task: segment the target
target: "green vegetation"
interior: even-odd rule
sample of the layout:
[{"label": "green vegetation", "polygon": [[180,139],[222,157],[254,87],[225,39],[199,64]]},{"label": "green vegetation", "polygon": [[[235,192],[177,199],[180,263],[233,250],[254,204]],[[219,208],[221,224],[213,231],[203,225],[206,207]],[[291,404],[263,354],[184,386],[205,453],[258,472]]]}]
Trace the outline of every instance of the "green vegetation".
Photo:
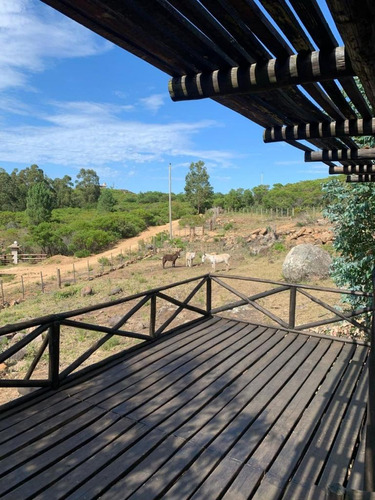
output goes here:
[{"label": "green vegetation", "polygon": [[[93,169],[80,169],[75,182],[67,175],[61,178],[49,179],[36,164],[19,171],[15,169],[11,174],[0,168],[0,251],[6,252],[6,248],[17,239],[24,253],[39,253],[73,255],[84,257],[108,249],[119,240],[135,236],[148,227],[165,224],[169,222],[169,197],[167,193],[153,191],[136,194],[128,191],[100,187],[99,178]],[[324,203],[321,187],[324,180],[272,186],[262,185],[249,189],[244,188],[232,189],[226,194],[213,192],[204,162],[199,161],[190,165],[186,178],[185,193],[171,194],[173,219],[180,219],[182,227],[193,227],[202,225],[212,214],[206,210],[217,206],[230,211],[247,211],[253,206],[268,209],[296,208],[302,210]],[[168,234],[158,236],[157,245],[168,239]]]},{"label": "green vegetation", "polygon": [[[332,180],[324,186],[324,192],[329,202],[324,213],[333,224],[335,236],[333,246],[337,253],[333,260],[332,271],[331,275],[337,286],[350,288],[357,291],[372,292],[372,273],[374,266],[374,246],[375,220],[373,216],[375,209],[375,187],[371,184],[359,184],[355,185],[343,183],[336,180]],[[352,306],[367,305],[355,297],[348,296],[347,300]]]}]

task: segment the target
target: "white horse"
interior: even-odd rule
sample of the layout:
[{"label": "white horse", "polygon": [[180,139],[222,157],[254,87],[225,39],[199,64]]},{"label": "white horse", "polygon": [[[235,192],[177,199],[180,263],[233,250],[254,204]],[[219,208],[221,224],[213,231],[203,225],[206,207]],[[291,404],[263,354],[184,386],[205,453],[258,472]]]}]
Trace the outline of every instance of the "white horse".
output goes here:
[{"label": "white horse", "polygon": [[229,270],[229,259],[231,258],[230,254],[212,254],[204,253],[202,257],[202,263],[204,263],[206,258],[212,263],[212,268],[214,273],[216,269],[216,264],[224,262],[226,266],[226,269]]},{"label": "white horse", "polygon": [[186,267],[192,267],[194,258],[195,258],[196,254],[196,252],[186,252]]}]

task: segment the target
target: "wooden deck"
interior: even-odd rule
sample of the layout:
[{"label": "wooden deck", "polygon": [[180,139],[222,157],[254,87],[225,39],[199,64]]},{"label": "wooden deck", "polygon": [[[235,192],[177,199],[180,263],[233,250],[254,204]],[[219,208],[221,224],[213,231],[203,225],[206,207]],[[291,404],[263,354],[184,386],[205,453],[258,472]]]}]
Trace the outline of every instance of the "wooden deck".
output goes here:
[{"label": "wooden deck", "polygon": [[323,499],[326,486],[336,482],[355,489],[363,489],[363,433],[366,409],[368,346],[213,317],[147,344],[91,374],[89,380],[79,379],[64,385],[57,391],[35,393],[34,397],[2,412],[0,419],[0,497],[7,499],[95,498],[112,499],[190,498],[319,499]]}]

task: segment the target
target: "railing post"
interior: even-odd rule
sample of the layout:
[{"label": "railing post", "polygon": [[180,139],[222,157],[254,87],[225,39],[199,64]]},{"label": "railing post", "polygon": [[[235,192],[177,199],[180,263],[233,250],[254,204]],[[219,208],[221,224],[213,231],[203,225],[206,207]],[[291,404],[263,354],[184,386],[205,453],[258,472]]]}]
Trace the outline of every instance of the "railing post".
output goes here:
[{"label": "railing post", "polygon": [[206,286],[206,309],[207,313],[211,313],[212,307],[212,279],[210,275],[209,275],[207,279]]},{"label": "railing post", "polygon": [[294,329],[295,325],[296,315],[296,297],[297,287],[291,285],[290,289],[290,293],[289,314],[289,328]]},{"label": "railing post", "polygon": [[155,337],[156,319],[156,294],[151,295],[151,302],[150,307],[151,305],[150,316],[149,335],[153,338]]},{"label": "railing post", "polygon": [[375,379],[375,354],[374,350],[375,342],[375,268],[372,273],[372,284],[373,288],[372,307],[372,319],[370,352],[368,362],[369,379],[368,390],[367,419],[366,445],[365,454],[365,480],[364,482],[366,491],[375,491]]},{"label": "railing post", "polygon": [[52,389],[57,389],[59,386],[59,375],[60,353],[60,323],[54,321],[50,326],[48,331],[49,341],[49,379]]}]

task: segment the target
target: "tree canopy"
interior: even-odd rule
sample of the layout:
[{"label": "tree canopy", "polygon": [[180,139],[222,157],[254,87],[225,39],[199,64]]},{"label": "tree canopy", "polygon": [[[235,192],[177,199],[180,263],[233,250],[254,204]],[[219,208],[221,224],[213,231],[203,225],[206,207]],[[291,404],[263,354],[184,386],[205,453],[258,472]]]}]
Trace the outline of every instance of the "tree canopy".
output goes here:
[{"label": "tree canopy", "polygon": [[185,178],[186,183],[184,187],[187,199],[196,210],[198,214],[203,213],[206,208],[210,208],[212,206],[213,198],[213,189],[209,181],[209,177],[207,170],[203,161],[198,161],[198,162],[190,164],[189,171]]}]

